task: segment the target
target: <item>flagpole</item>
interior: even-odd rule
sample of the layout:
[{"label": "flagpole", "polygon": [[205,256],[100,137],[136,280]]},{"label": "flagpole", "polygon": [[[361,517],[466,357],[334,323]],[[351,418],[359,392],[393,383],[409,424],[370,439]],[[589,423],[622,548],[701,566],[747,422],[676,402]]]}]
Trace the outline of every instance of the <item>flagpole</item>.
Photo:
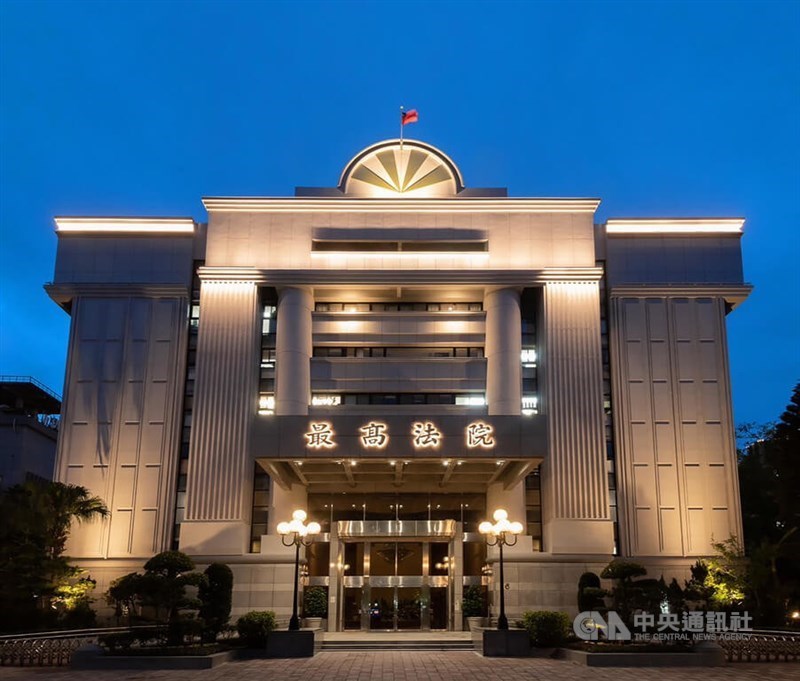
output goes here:
[{"label": "flagpole", "polygon": [[403,146],[403,115],[404,107],[400,106],[400,147],[401,154],[402,154]]}]

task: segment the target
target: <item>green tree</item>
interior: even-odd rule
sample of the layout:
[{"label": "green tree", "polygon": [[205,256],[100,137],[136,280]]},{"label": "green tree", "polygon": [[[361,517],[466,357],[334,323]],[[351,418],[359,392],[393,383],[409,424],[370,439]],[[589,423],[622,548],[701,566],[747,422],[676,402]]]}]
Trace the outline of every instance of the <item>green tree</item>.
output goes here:
[{"label": "green tree", "polygon": [[213,642],[229,621],[232,603],[233,573],[229,566],[219,563],[211,563],[204,572],[206,579],[199,587],[198,594],[201,605],[198,616],[204,621],[203,638],[204,642]]},{"label": "green tree", "polygon": [[643,605],[645,587],[634,581],[635,577],[645,576],[647,572],[645,566],[632,561],[617,559],[609,563],[602,571],[600,576],[604,579],[613,580],[614,585],[609,594],[613,601],[612,610],[615,610],[623,621],[630,625],[632,624],[634,612]]},{"label": "green tree", "polygon": [[[102,499],[91,495],[86,488],[57,482],[43,482],[28,482],[0,492],[0,517],[4,518],[0,526],[0,612],[4,613],[0,626],[9,631],[41,628],[53,625],[58,614],[68,612],[65,606],[53,608],[53,600],[59,591],[74,583],[82,571],[70,563],[64,552],[66,543],[73,521],[84,522],[109,515]],[[81,606],[88,607],[88,597]]]},{"label": "green tree", "polygon": [[757,623],[763,625],[783,625],[788,612],[800,608],[800,382],[794,387],[789,403],[778,421],[773,425],[759,426],[745,424],[737,429],[740,442],[739,474],[745,549],[750,559],[747,605],[754,609]]},{"label": "green tree", "polygon": [[190,557],[180,551],[167,551],[158,554],[145,563],[145,572],[138,585],[138,595],[143,605],[154,607],[158,618],[165,610],[168,629],[167,644],[177,646],[183,644],[184,634],[182,611],[200,609],[201,601],[186,594],[186,586],[199,586],[206,581],[204,575],[194,571],[194,563]]}]

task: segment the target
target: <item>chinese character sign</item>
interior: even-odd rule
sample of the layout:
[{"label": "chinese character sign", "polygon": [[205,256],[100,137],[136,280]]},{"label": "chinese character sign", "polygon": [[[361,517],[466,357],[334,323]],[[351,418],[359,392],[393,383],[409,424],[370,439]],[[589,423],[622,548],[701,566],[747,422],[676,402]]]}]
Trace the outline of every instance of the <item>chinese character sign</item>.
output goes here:
[{"label": "chinese character sign", "polygon": [[441,433],[431,421],[415,422],[412,427],[413,444],[415,449],[432,448],[438,448],[442,437]]},{"label": "chinese character sign", "polygon": [[468,425],[466,431],[466,444],[468,448],[473,449],[479,447],[487,449],[493,448],[495,443],[493,436],[494,427],[481,421],[477,421]]},{"label": "chinese character sign", "polygon": [[333,439],[335,434],[330,423],[326,422],[310,422],[310,431],[304,434],[307,440],[307,447],[314,449],[331,449],[335,447],[335,443]]},{"label": "chinese character sign", "polygon": [[382,449],[388,442],[389,438],[386,432],[388,430],[386,424],[375,422],[371,422],[360,428],[362,445],[366,448]]}]

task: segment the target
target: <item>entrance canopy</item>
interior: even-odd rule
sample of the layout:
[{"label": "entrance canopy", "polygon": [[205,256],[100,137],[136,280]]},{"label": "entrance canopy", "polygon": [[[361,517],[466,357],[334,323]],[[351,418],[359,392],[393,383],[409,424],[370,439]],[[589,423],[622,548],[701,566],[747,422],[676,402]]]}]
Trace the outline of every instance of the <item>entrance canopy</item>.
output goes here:
[{"label": "entrance canopy", "polygon": [[349,414],[332,416],[269,416],[256,418],[251,439],[254,457],[279,485],[286,487],[299,483],[309,488],[309,492],[417,492],[436,491],[459,492],[484,492],[488,485],[499,482],[510,488],[518,483],[543,460],[546,449],[546,424],[544,416],[390,415]]},{"label": "entrance canopy", "polygon": [[484,493],[489,484],[500,482],[508,489],[519,483],[543,461],[540,457],[521,459],[410,459],[406,460],[386,459],[375,460],[341,459],[292,459],[288,460],[258,457],[257,461],[279,486],[287,489],[294,484],[301,484],[307,487],[309,492],[357,492],[361,493],[432,492]]}]

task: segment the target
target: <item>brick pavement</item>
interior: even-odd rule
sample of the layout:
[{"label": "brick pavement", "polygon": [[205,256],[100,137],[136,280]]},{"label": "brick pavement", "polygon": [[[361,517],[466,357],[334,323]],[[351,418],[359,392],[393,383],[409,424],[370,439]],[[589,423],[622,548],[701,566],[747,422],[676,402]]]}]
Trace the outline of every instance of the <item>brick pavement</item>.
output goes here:
[{"label": "brick pavement", "polygon": [[546,659],[521,659],[484,658],[472,652],[323,652],[313,658],[294,660],[257,660],[233,662],[211,670],[197,671],[110,671],[80,672],[62,668],[18,668],[0,667],[0,679],[11,681],[85,681],[90,678],[94,681],[395,681],[587,681],[647,681],[661,679],[679,681],[800,681],[800,663],[733,664],[716,668],[637,669],[621,668],[588,668],[571,663]]}]

